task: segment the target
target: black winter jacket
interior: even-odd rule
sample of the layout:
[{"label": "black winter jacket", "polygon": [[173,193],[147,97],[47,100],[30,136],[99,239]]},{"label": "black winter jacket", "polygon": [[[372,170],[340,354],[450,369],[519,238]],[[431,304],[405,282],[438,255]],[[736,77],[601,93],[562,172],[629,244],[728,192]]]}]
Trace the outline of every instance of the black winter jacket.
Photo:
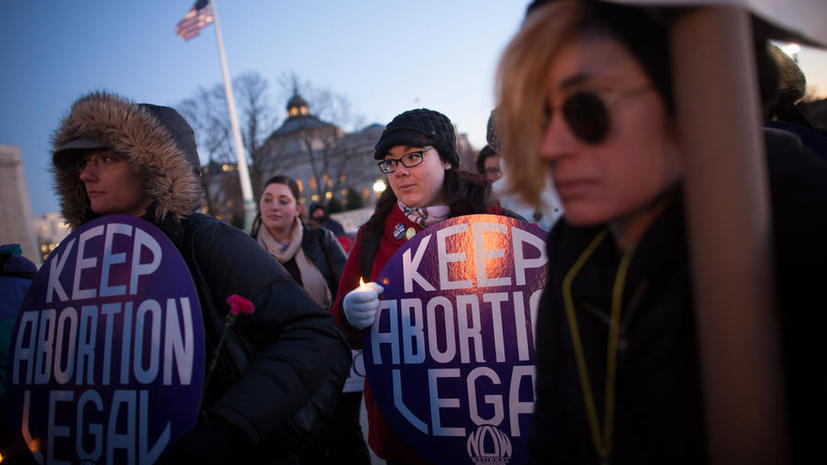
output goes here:
[{"label": "black winter jacket", "polygon": [[[169,216],[156,224],[178,247],[189,267],[198,290],[204,319],[207,360],[211,359],[216,344],[224,328],[224,318],[228,309],[225,300],[230,294],[238,294],[251,300],[255,306],[255,314],[239,317],[222,349],[219,360],[202,404],[208,420],[212,416],[219,416],[242,431],[253,448],[248,457],[276,459],[285,448],[275,447],[289,417],[303,406],[324,380],[333,352],[348,349],[341,342],[338,329],[329,313],[317,305],[277,262],[263,252],[257,243],[241,231],[211,217],[197,213],[179,221]],[[151,221],[155,212],[151,211],[143,218]]]},{"label": "black winter jacket", "polygon": [[[616,393],[611,464],[707,463],[708,459],[689,266],[684,229],[683,201],[677,191],[666,210],[654,221],[634,249],[623,291],[617,355]],[[822,345],[827,321],[823,288],[827,273],[827,165],[784,134],[766,134],[775,245],[775,266],[779,313],[794,462],[815,456],[827,429],[827,365]],[[561,220],[548,237],[549,280],[539,307],[536,339],[537,397],[530,449],[533,463],[583,464],[600,462],[591,437],[562,290],[562,281],[589,243],[606,226],[574,227]],[[610,236],[599,245],[574,278],[570,289],[598,419],[603,423],[608,325],[614,284],[621,256]]]}]

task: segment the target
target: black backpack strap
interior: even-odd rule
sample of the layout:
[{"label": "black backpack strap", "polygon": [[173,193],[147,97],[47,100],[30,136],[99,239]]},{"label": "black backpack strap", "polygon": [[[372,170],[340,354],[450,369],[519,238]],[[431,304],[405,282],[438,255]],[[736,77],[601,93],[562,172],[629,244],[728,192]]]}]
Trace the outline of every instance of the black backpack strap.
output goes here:
[{"label": "black backpack strap", "polygon": [[362,245],[360,257],[360,269],[363,279],[369,280],[373,263],[381,241],[381,235],[375,235],[366,239]]}]

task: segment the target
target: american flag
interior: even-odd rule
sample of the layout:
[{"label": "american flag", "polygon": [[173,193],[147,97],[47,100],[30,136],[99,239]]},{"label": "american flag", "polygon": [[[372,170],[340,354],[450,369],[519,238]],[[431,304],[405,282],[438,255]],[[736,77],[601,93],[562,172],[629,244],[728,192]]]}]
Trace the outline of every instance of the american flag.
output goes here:
[{"label": "american flag", "polygon": [[201,29],[213,22],[213,18],[210,6],[208,0],[197,0],[193,6],[181,21],[177,25],[175,33],[187,41],[198,35]]}]

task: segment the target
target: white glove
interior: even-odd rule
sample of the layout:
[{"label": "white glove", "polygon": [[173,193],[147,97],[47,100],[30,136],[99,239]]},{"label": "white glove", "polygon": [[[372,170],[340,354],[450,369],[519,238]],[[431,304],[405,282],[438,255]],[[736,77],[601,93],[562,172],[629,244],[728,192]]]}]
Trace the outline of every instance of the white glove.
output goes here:
[{"label": "white glove", "polygon": [[365,285],[365,288],[357,288],[349,292],[343,299],[343,307],[345,315],[350,325],[359,330],[372,326],[376,317],[376,313],[379,308],[379,294],[384,290],[382,286],[374,282],[370,282]]}]

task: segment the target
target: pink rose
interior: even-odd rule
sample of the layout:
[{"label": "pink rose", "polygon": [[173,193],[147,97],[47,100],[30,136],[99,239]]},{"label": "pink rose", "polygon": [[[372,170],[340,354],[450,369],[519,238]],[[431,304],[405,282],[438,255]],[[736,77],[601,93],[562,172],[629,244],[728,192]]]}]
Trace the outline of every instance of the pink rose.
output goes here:
[{"label": "pink rose", "polygon": [[227,298],[226,303],[230,306],[230,310],[233,315],[238,315],[239,313],[248,314],[253,314],[255,309],[253,303],[249,300],[237,294],[232,294]]},{"label": "pink rose", "polygon": [[225,327],[220,339],[216,347],[211,361],[208,367],[203,389],[206,392],[212,373],[217,363],[220,351],[222,347],[228,331],[231,326],[235,323],[239,314],[253,314],[255,309],[253,303],[249,300],[237,294],[232,294],[225,300],[230,308],[230,312],[225,315]]}]

